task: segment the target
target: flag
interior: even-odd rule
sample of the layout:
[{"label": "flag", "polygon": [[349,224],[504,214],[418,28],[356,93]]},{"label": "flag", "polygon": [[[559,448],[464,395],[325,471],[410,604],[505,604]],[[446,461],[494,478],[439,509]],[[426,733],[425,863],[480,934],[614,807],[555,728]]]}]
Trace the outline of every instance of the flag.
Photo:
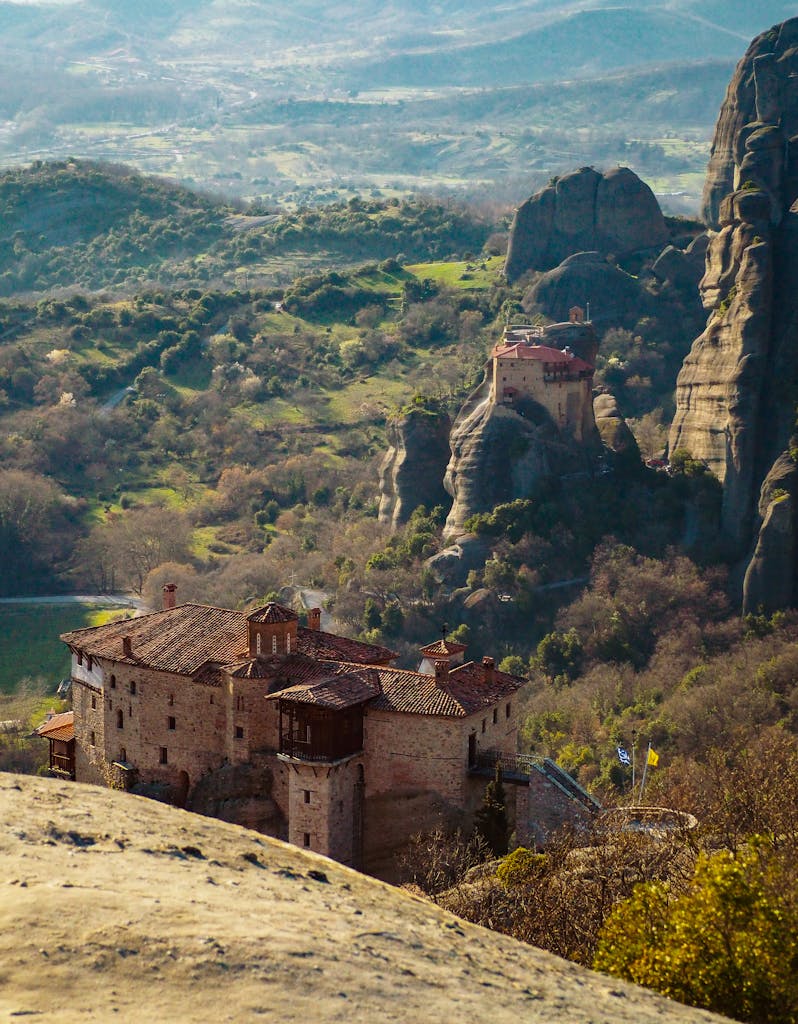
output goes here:
[{"label": "flag", "polygon": [[658,764],[659,756],[650,746],[647,755],[647,765],[655,768]]},{"label": "flag", "polygon": [[621,765],[629,767],[632,763],[629,754],[625,748],[618,746],[617,751],[618,758]]}]

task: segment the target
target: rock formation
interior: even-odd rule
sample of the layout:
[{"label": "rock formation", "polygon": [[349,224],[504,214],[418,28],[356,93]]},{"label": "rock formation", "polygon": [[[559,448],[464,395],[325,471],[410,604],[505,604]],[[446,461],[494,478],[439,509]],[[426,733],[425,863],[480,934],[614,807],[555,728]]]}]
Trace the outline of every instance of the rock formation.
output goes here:
[{"label": "rock formation", "polygon": [[423,504],[428,510],[440,504],[448,507],[450,500],[443,487],[443,477],[449,457],[449,436],[451,421],[446,412],[420,405],[410,409],[388,423],[388,435],[390,446],[380,467],[380,495],[379,520],[397,527],[406,523],[415,508]]},{"label": "rock formation", "polygon": [[[530,313],[540,313],[557,321],[567,321],[570,308],[574,306],[586,307],[589,303],[591,322],[600,329],[616,326],[631,326],[650,311],[652,300],[639,281],[609,261],[600,252],[579,252],[568,257],[555,268],[545,273],[528,288],[523,297],[523,308]],[[588,361],[595,362],[595,353]]]},{"label": "rock formation", "polygon": [[612,394],[598,394],[594,400],[594,413],[597,430],[605,447],[617,455],[629,456],[639,462],[640,454],[634,435],[620,412],[617,401]]},{"label": "rock formation", "polygon": [[561,177],[529,199],[518,208],[511,228],[506,266],[507,279],[513,282],[529,269],[549,270],[574,253],[594,250],[619,255],[663,246],[669,237],[659,205],[649,187],[627,168],[618,168],[603,174],[587,166]]},{"label": "rock formation", "polygon": [[[798,386],[798,106],[792,82],[798,73],[798,18],[755,38],[734,74],[719,118],[704,197],[705,216],[717,230],[710,238],[701,293],[705,309],[712,311],[705,331],[696,339],[677,380],[677,409],[670,435],[670,449],[683,448],[704,461],[723,483],[722,528],[733,552],[745,562],[756,559],[746,589],[746,608],[764,580],[772,578],[767,562],[779,558],[791,566],[790,603],[796,599],[793,544],[784,544],[788,508],[774,509],[772,516],[760,504],[760,490],[769,472],[788,444],[793,427]],[[759,526],[766,532],[757,546]]]},{"label": "rock formation", "polygon": [[74,1022],[141,1021],[346,1021],[350,1024],[387,1020],[402,1024],[488,1018],[494,1024],[583,1024],[597,1020],[626,1024],[722,1024],[720,1017],[671,1002],[658,995],[594,973],[506,937],[469,924],[435,906],[320,857],[243,829],[119,792],[55,780],[0,774],[0,813],[4,927],[0,932],[3,979],[0,1004],[4,1017]]},{"label": "rock formation", "polygon": [[446,472],[444,484],[453,501],[444,532],[448,538],[462,533],[466,520],[476,513],[490,511],[498,504],[529,496],[537,482],[547,477],[588,470],[595,456],[596,445],[578,443],[561,434],[545,410],[531,402],[513,409],[494,402],[490,383],[487,379],[460,410],[451,432],[451,457]]}]

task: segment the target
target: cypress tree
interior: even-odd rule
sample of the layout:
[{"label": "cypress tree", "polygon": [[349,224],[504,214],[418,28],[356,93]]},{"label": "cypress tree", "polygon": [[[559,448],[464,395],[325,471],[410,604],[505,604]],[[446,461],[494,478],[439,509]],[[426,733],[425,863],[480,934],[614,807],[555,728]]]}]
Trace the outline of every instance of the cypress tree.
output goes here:
[{"label": "cypress tree", "polygon": [[508,850],[509,829],[506,806],[506,799],[500,762],[497,759],[494,779],[487,785],[482,804],[475,816],[475,829],[484,839],[495,856],[505,856]]}]

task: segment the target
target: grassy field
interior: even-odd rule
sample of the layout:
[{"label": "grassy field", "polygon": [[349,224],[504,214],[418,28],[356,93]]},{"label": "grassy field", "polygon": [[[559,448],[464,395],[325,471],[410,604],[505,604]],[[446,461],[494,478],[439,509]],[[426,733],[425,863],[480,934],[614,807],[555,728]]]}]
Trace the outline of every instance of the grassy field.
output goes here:
[{"label": "grassy field", "polygon": [[49,691],[54,692],[58,682],[69,674],[70,660],[69,651],[57,637],[64,631],[102,624],[119,613],[115,610],[86,605],[70,604],[66,605],[0,605],[0,693],[13,693],[24,679],[41,677],[50,684]]}]

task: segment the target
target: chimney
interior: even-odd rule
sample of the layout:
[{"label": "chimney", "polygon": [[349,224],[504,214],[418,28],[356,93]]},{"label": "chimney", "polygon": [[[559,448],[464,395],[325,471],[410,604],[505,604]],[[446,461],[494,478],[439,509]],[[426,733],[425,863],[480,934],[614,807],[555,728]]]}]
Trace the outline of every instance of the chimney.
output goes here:
[{"label": "chimney", "polygon": [[176,605],[176,597],[177,585],[173,583],[169,583],[163,586],[162,591],[163,596],[162,605],[163,610],[173,609]]},{"label": "chimney", "polygon": [[314,630],[319,631],[321,628],[321,608],[310,608],[307,613],[307,620],[308,628]]},{"label": "chimney", "polygon": [[122,637],[123,649],[123,656],[132,656],[132,644],[131,637],[128,635]]},{"label": "chimney", "polygon": [[489,685],[493,684],[495,679],[494,670],[494,658],[485,656],[482,661],[484,673],[484,682]]},{"label": "chimney", "polygon": [[436,682],[442,682],[447,680],[449,675],[449,663],[448,659],[436,659],[435,664],[435,674]]}]

